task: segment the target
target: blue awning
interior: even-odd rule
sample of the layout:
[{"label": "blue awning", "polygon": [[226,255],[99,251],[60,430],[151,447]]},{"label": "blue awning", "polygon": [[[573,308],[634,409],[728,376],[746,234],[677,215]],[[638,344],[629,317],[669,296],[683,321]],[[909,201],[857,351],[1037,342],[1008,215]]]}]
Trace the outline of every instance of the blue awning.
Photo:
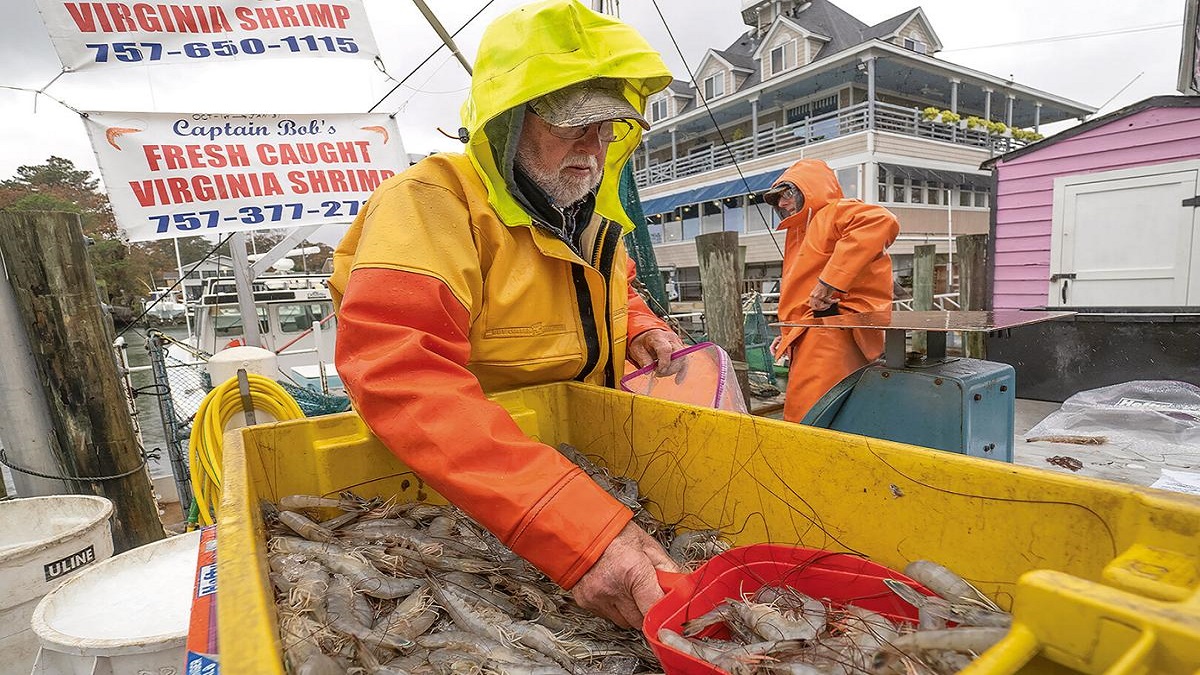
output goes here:
[{"label": "blue awning", "polygon": [[675,207],[734,196],[760,192],[770,187],[782,171],[774,170],[716,184],[682,191],[672,194],[646,200],[642,202],[643,212],[648,216],[674,211]]}]

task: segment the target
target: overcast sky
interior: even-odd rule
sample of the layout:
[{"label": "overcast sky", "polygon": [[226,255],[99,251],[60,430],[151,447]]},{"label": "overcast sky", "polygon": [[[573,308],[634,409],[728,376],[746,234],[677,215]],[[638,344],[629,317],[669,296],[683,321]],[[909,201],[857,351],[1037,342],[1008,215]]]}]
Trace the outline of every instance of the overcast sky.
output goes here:
[{"label": "overcast sky", "polygon": [[[1093,0],[1012,0],[1002,3],[926,0],[920,4],[944,46],[940,58],[1094,106],[1106,113],[1150,96],[1175,92],[1185,0],[1148,0],[1124,3],[1098,3]],[[300,113],[362,112],[369,109],[396,83],[366,60],[271,59],[254,63],[140,66],[63,75],[46,92],[79,110],[117,110],[161,112]],[[39,164],[54,154],[99,173],[82,121],[75,113],[47,97],[0,88],[0,178],[11,177],[20,165]],[[453,131],[470,79],[445,48],[377,108],[377,112],[394,112],[408,152],[420,153],[461,149],[460,143],[440,136],[435,127]],[[0,0],[0,86],[41,89],[62,69],[32,0]],[[708,47],[724,48],[746,29],[738,15],[742,0],[657,0],[688,64],[694,68]],[[441,43],[408,0],[363,0],[389,76],[401,79]],[[625,0],[619,4],[622,18],[637,27],[662,54],[677,78],[686,79],[686,70],[650,0]],[[906,0],[836,0],[839,6],[870,25],[919,6]],[[497,0],[455,39],[469,60],[473,60],[483,27],[492,19],[523,1]],[[429,0],[429,4],[451,33],[485,4],[485,0]],[[335,241],[340,233],[322,231],[317,239]],[[1085,34],[1091,37],[1038,41]]]}]

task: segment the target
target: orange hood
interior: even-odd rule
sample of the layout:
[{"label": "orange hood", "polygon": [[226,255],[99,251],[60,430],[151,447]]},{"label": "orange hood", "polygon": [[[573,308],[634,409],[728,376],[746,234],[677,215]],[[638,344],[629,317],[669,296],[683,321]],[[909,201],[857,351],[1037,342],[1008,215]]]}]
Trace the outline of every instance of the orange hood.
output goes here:
[{"label": "orange hood", "polygon": [[778,229],[785,229],[799,222],[809,222],[815,213],[826,206],[844,197],[835,174],[822,160],[800,160],[787,169],[774,183],[773,187],[782,183],[791,183],[797,187],[804,196],[804,203],[801,214],[806,214],[805,218],[787,218],[780,224]]}]

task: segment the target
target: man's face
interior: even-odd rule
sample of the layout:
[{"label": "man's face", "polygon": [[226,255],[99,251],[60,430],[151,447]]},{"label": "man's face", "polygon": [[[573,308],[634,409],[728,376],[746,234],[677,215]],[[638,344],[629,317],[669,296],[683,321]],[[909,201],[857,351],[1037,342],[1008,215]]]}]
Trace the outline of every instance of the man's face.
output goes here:
[{"label": "man's face", "polygon": [[595,123],[584,128],[582,135],[574,139],[560,137],[577,133],[579,128],[553,127],[530,109],[526,115],[516,154],[516,162],[547,194],[555,206],[564,207],[579,201],[598,186],[601,180],[608,143],[601,136],[611,137],[611,122]]},{"label": "man's face", "polygon": [[803,207],[804,200],[801,192],[796,188],[789,184],[782,189],[776,202],[775,207],[781,218],[785,219],[800,212]]}]

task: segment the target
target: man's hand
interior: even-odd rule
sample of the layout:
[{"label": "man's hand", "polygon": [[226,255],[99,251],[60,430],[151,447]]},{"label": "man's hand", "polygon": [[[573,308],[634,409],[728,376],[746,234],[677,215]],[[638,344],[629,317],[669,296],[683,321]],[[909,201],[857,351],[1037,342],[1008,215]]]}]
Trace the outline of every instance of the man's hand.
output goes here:
[{"label": "man's hand", "polygon": [[827,309],[833,305],[844,294],[833,287],[826,284],[822,281],[818,280],[818,282],[810,294],[809,301],[811,308],[815,311],[822,311]]},{"label": "man's hand", "polygon": [[576,583],[571,592],[576,602],[585,609],[610,620],[622,627],[640,627],[646,611],[664,594],[657,581],[655,569],[674,572],[681,571],[658,543],[635,524],[630,521],[610,544],[590,570]]},{"label": "man's hand", "polygon": [[683,366],[683,361],[672,361],[671,354],[685,347],[683,342],[674,332],[661,329],[650,329],[640,334],[631,341],[628,347],[628,356],[638,367],[645,367],[657,360],[656,374],[661,377],[676,374]]}]

